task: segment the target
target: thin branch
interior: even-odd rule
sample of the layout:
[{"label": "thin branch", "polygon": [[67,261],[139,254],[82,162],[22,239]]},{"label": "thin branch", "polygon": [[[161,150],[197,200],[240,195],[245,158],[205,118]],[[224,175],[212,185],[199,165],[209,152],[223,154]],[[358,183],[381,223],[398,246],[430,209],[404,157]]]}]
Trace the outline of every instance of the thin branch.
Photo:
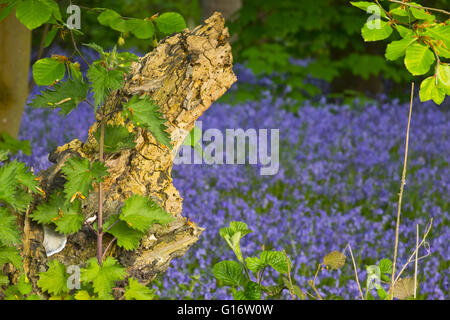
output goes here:
[{"label": "thin branch", "polygon": [[359,281],[359,279],[356,265],[352,251],[350,244],[349,242],[347,245],[349,249],[352,260],[353,266],[354,267],[355,277],[357,284],[361,297],[362,300],[365,300],[364,297]]},{"label": "thin branch", "polygon": [[315,274],[314,279],[310,281],[310,285],[313,290],[316,294],[318,299],[320,300],[324,300],[323,299],[317,289],[315,285],[316,280],[319,272],[321,269],[323,265],[321,264],[319,264]]},{"label": "thin branch", "polygon": [[446,11],[447,10],[433,8],[429,7],[423,7],[425,6],[420,7],[420,6],[413,5],[409,3],[397,0],[387,0],[390,2],[400,4],[411,7],[419,9],[421,9],[438,12],[448,15],[450,15],[450,12]]},{"label": "thin branch", "polygon": [[416,253],[415,258],[416,256],[415,262],[414,281],[414,298],[416,298],[417,290],[417,280],[418,262],[418,258],[419,234],[419,224],[417,224],[416,227],[416,250],[415,248]]},{"label": "thin branch", "polygon": [[115,236],[110,242],[103,253],[102,257],[102,261],[106,255],[107,252],[111,246],[117,239]]},{"label": "thin branch", "polygon": [[403,193],[406,182],[406,177],[407,161],[409,140],[410,124],[411,120],[413,100],[414,90],[414,81],[411,88],[411,97],[409,113],[407,128],[404,159],[402,176],[399,196],[398,205],[396,225],[395,240],[394,252],[392,273],[391,280],[391,293],[390,298],[393,299],[393,289],[395,282],[395,273],[396,263],[398,251],[399,233],[400,223],[401,209]]},{"label": "thin branch", "polygon": [[[103,187],[101,182],[99,182],[98,199],[98,218],[97,247],[97,257],[99,265],[102,265],[103,253],[102,255],[103,237],[103,232],[102,228],[103,222]],[[104,125],[105,120],[102,116],[100,127],[99,155],[99,160],[102,164],[104,161],[104,134],[105,128],[104,130],[105,124]]]}]

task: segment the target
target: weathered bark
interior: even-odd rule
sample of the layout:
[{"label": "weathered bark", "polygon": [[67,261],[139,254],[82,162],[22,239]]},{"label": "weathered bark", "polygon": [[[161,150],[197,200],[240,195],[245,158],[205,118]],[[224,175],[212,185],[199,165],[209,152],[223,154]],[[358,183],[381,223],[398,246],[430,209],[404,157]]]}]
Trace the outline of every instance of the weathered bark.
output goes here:
[{"label": "weathered bark", "polygon": [[19,132],[22,115],[25,103],[28,96],[28,80],[30,59],[31,47],[31,32],[16,18],[14,9],[5,19],[0,22],[0,133],[5,132],[16,138]]},{"label": "weathered bark", "polygon": [[[129,274],[144,283],[151,281],[157,274],[165,272],[173,258],[182,257],[197,240],[204,229],[196,225],[188,224],[182,214],[182,198],[172,183],[171,173],[174,157],[177,150],[193,127],[196,119],[236,81],[232,68],[231,48],[227,40],[229,35],[221,14],[215,13],[200,26],[191,31],[187,30],[162,40],[157,47],[134,64],[126,79],[124,87],[110,96],[105,104],[106,113],[111,113],[106,123],[124,125],[136,134],[136,148],[106,155],[105,162],[109,169],[109,176],[102,185],[104,192],[103,206],[105,220],[110,214],[119,213],[124,201],[133,194],[145,195],[157,202],[168,212],[176,219],[166,227],[155,225],[142,240],[139,248],[132,252],[113,246],[112,254],[126,267]],[[173,150],[159,144],[149,132],[136,127],[123,119],[120,110],[123,103],[129,100],[131,96],[147,94],[159,105],[168,125],[167,130],[171,137]],[[49,194],[54,190],[61,187],[65,180],[59,170],[70,155],[76,155],[91,160],[98,160],[98,144],[93,134],[99,126],[99,118],[89,130],[89,136],[84,143],[76,139],[65,145],[58,148],[49,158],[56,164],[41,174],[41,187]],[[24,237],[25,269],[35,285],[37,279],[36,274],[44,269],[48,259],[43,246],[44,237],[42,227],[27,220],[25,224]],[[81,231],[68,237],[66,246],[62,251],[52,256],[67,265],[82,265],[87,259],[96,255],[96,234],[87,225]],[[83,202],[83,213],[86,219],[97,215],[98,199],[98,186],[94,184],[94,190]],[[104,250],[109,239],[105,238]]]}]

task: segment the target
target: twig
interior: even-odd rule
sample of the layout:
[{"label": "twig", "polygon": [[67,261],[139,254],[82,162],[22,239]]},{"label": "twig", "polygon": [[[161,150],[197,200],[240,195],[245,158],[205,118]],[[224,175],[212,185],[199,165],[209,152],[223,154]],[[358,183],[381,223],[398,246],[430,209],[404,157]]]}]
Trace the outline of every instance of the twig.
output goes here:
[{"label": "twig", "polygon": [[323,266],[321,262],[318,266],[318,268],[315,274],[314,279],[310,281],[310,285],[312,289],[313,289],[316,294],[318,299],[320,300],[324,300],[323,299],[317,289],[315,285],[315,284],[318,274],[322,267]]},{"label": "twig", "polygon": [[[102,265],[103,253],[102,255],[103,235],[102,225],[103,223],[103,191],[102,184],[103,183],[99,182],[98,199],[98,221],[97,244],[97,257],[99,265]],[[99,155],[99,160],[102,164],[104,161],[104,154],[103,156],[104,150],[104,117],[102,116],[100,127]]]},{"label": "twig", "polygon": [[[416,255],[416,249],[411,255],[407,261],[404,265],[395,279],[394,284],[398,281],[401,275],[409,264],[410,263],[411,263]],[[428,235],[431,230],[433,219],[431,219],[430,222],[429,226],[426,230],[421,242],[419,243],[418,248],[419,249],[424,245],[425,247],[425,241]],[[429,252],[428,254],[424,256],[417,259],[416,261],[420,260],[429,255]]]},{"label": "twig", "polygon": [[293,290],[293,285],[291,275],[291,265],[289,259],[285,250],[283,250],[284,255],[288,266],[288,277],[290,288],[289,286],[289,291],[291,295],[292,299],[294,299],[295,298]]},{"label": "twig", "polygon": [[413,101],[414,89],[414,83],[413,81],[411,91],[411,97],[409,113],[407,128],[404,159],[403,169],[400,190],[398,204],[397,217],[396,224],[395,241],[394,252],[392,273],[391,280],[391,292],[390,299],[393,300],[393,289],[395,282],[395,274],[396,262],[398,251],[399,234],[400,222],[401,211],[402,199],[404,188],[405,183],[406,185],[406,176],[407,162],[409,139],[410,126],[411,118]]},{"label": "twig", "polygon": [[421,6],[422,7],[414,5],[413,5],[409,3],[401,1],[395,0],[389,0],[387,1],[391,2],[404,5],[407,6],[419,9],[421,9],[438,12],[448,15],[450,15],[450,12],[446,11],[447,10],[433,8]]},{"label": "twig", "polygon": [[103,253],[102,257],[102,261],[106,255],[107,252],[111,246],[117,239],[115,236],[110,242]]},{"label": "twig", "polygon": [[417,224],[416,227],[416,250],[415,248],[416,254],[415,264],[414,279],[414,298],[416,298],[417,290],[417,280],[418,262],[418,257],[419,233],[419,224]]},{"label": "twig", "polygon": [[352,251],[350,244],[349,242],[347,245],[347,246],[349,249],[352,260],[353,265],[355,273],[355,277],[357,284],[361,297],[362,300],[365,300],[364,297],[359,281],[359,279],[356,265]]}]

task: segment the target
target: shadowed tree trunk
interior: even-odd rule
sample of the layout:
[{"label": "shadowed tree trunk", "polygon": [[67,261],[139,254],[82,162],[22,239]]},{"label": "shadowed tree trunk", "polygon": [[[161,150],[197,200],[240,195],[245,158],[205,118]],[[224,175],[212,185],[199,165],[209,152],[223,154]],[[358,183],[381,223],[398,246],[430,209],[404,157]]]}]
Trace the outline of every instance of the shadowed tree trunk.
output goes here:
[{"label": "shadowed tree trunk", "polygon": [[31,31],[18,21],[15,15],[15,11],[12,11],[5,19],[0,22],[0,133],[5,132],[16,138],[19,132],[22,114],[26,100],[28,96],[28,83],[29,65],[31,49]]},{"label": "shadowed tree trunk", "polygon": [[[154,225],[142,241],[138,249],[134,251],[127,251],[115,246],[107,254],[115,257],[126,267],[129,274],[144,283],[151,281],[157,274],[165,272],[173,258],[182,257],[197,240],[204,229],[194,224],[188,223],[182,215],[182,198],[173,185],[171,174],[173,162],[176,152],[194,125],[195,120],[237,80],[232,70],[231,48],[227,40],[229,31],[224,26],[224,17],[216,13],[192,31],[187,30],[162,40],[156,48],[133,65],[122,89],[111,94],[105,104],[106,114],[111,113],[106,123],[124,125],[136,134],[136,145],[134,149],[123,150],[105,157],[105,162],[109,169],[109,175],[102,184],[104,192],[103,208],[105,220],[112,214],[120,212],[125,200],[133,194],[145,195],[157,202],[176,219],[165,227]],[[162,113],[167,121],[173,147],[172,151],[165,146],[159,144],[149,132],[133,125],[122,118],[121,106],[133,96],[147,94],[160,106]],[[90,129],[88,138],[84,143],[76,139],[65,145],[60,147],[48,157],[56,164],[40,174],[42,187],[49,195],[65,182],[60,170],[65,161],[73,155],[98,161],[98,144],[93,134],[99,126],[98,119]],[[42,227],[25,218],[24,223],[24,268],[36,289],[37,273],[45,269],[48,258],[44,246],[44,234]],[[67,265],[82,265],[87,259],[96,256],[96,233],[86,225],[78,233],[67,237],[64,249],[49,259],[57,259]],[[82,203],[85,220],[97,215],[98,199],[98,185],[94,185],[94,190]],[[106,238],[104,242],[104,250],[110,239]]]},{"label": "shadowed tree trunk", "polygon": [[242,0],[201,0],[202,14],[203,18],[209,17],[212,13],[216,11],[221,12],[226,19],[228,19],[237,11],[242,7]]}]

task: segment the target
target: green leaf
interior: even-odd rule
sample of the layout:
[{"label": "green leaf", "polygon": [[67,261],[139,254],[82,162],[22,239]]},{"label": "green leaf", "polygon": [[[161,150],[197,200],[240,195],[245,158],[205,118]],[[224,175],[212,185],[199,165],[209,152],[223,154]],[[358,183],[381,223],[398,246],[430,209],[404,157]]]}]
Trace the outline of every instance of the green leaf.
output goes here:
[{"label": "green leaf", "polygon": [[139,39],[149,39],[153,37],[155,31],[154,29],[153,22],[140,19],[130,19],[126,21],[129,30]]},{"label": "green leaf", "polygon": [[184,30],[186,28],[186,24],[184,19],[180,14],[173,12],[169,12],[161,15],[155,20],[157,26],[160,32],[164,34],[169,35],[176,32],[180,32]]},{"label": "green leaf", "polygon": [[6,132],[4,132],[0,134],[0,149],[3,150],[7,150],[13,154],[15,154],[20,151],[21,151],[26,155],[31,155],[31,149],[30,142],[27,140],[18,140],[14,138]]},{"label": "green leaf", "polygon": [[417,41],[417,38],[414,38],[410,36],[407,36],[407,37],[403,39],[398,41],[394,41],[387,46],[385,56],[387,60],[389,60],[393,61],[405,55],[406,50],[410,45],[416,41]]},{"label": "green leaf", "polygon": [[193,147],[202,139],[202,132],[198,127],[194,126],[183,142],[183,145],[185,145]]},{"label": "green leaf", "polygon": [[406,67],[411,74],[416,75],[422,75],[428,72],[431,66],[435,61],[435,57],[431,51],[426,45],[415,43],[411,45],[406,49],[406,54],[404,62]]},{"label": "green leaf", "polygon": [[377,41],[386,39],[392,34],[393,30],[394,29],[390,26],[388,22],[383,21],[380,19],[374,19],[376,20],[369,21],[363,26],[362,31],[362,36],[366,42],[373,41]]},{"label": "green leaf", "polygon": [[245,284],[244,289],[233,294],[234,299],[239,300],[260,300],[261,298],[261,288],[259,284],[252,281],[250,281]]},{"label": "green leaf", "polygon": [[21,235],[18,229],[17,225],[16,216],[9,212],[9,210],[3,207],[0,207],[0,244],[7,245],[7,246],[14,245],[20,243],[21,239]]},{"label": "green leaf", "polygon": [[25,163],[19,162],[15,160],[14,159],[13,163],[16,164],[16,178],[18,183],[24,186],[31,191],[31,192],[36,193],[39,191],[37,189],[38,185],[39,185],[35,175],[30,171],[28,167],[26,167]]},{"label": "green leaf", "polygon": [[105,52],[103,48],[100,46],[94,43],[83,43],[84,46],[89,47],[96,51],[97,52],[102,56],[100,57],[104,57],[105,56]]},{"label": "green leaf", "polygon": [[151,200],[143,196],[139,195],[133,195],[125,201],[125,204],[120,215],[120,219],[128,224],[132,228],[139,231],[143,232],[148,230],[153,224],[157,223],[164,226],[175,219],[157,204]]},{"label": "green leaf", "polygon": [[430,100],[432,100],[437,104],[439,105],[444,101],[445,97],[445,93],[436,86],[436,79],[433,75],[432,77],[429,77],[422,81],[419,92],[420,100],[423,102]]},{"label": "green leaf", "polygon": [[[425,11],[424,9],[420,9],[412,7],[409,7],[409,9],[412,14],[416,19],[430,21],[428,22],[433,22],[436,18],[435,16],[426,12]],[[413,2],[409,3],[416,6],[420,6],[422,5]]]},{"label": "green leaf", "polygon": [[37,85],[52,85],[55,81],[64,79],[65,73],[65,67],[64,63],[58,61],[58,60],[51,58],[44,58],[35,62],[33,66],[33,77]]},{"label": "green leaf", "polygon": [[247,224],[241,222],[235,221],[230,222],[229,227],[221,228],[219,233],[221,237],[225,240],[232,249],[240,262],[244,263],[244,259],[240,249],[240,240],[246,235],[252,232],[252,230],[248,229]]},{"label": "green leaf", "polygon": [[[126,127],[118,125],[114,126],[109,125],[105,126],[104,145],[104,153],[113,153],[121,150],[134,148],[137,145],[134,143],[135,135],[134,133],[130,133]],[[100,130],[96,130],[94,135],[98,142],[100,139]]]},{"label": "green leaf", "polygon": [[283,252],[277,251],[264,251],[260,254],[260,258],[263,263],[270,266],[277,271],[281,273],[288,273],[291,265],[291,261],[287,258]]},{"label": "green leaf", "polygon": [[96,106],[102,105],[105,99],[109,94],[113,90],[117,90],[121,88],[124,80],[122,71],[114,69],[109,71],[105,69],[105,68],[98,64],[94,63],[90,67],[87,73],[87,76],[92,85],[94,92],[94,98]]},{"label": "green leaf", "polygon": [[438,25],[438,26],[430,28],[426,28],[425,31],[425,35],[429,36],[436,40],[442,40],[444,43],[447,49],[450,50],[450,25]]},{"label": "green leaf", "polygon": [[132,120],[135,125],[140,126],[150,131],[155,138],[159,143],[163,144],[172,149],[171,141],[169,134],[165,131],[167,128],[165,124],[166,122],[159,110],[158,106],[146,96],[140,100],[137,96],[133,96],[131,100],[125,105],[123,111],[125,116]]},{"label": "green leaf", "polygon": [[81,290],[77,292],[74,297],[76,301],[77,300],[94,300],[95,298],[90,296],[89,292],[85,290]]},{"label": "green leaf", "polygon": [[128,286],[125,288],[125,292],[124,295],[127,301],[128,300],[150,300],[154,299],[154,295],[153,290],[150,290],[147,286],[140,284],[137,280],[133,278],[129,278],[128,282],[129,282]]},{"label": "green leaf", "polygon": [[8,203],[11,205],[15,202],[15,194],[17,182],[16,177],[17,166],[16,163],[9,163],[0,167],[0,184],[3,188],[0,188],[0,200]]},{"label": "green leaf", "polygon": [[58,5],[56,1],[52,0],[39,0],[42,2],[46,4],[50,9],[54,18],[60,22],[63,22],[62,19],[61,13]]},{"label": "green leaf", "polygon": [[391,274],[392,272],[393,265],[391,260],[387,259],[381,259],[379,263],[378,264],[379,270],[380,268],[380,273],[387,274]]},{"label": "green leaf", "polygon": [[125,32],[129,31],[128,25],[126,21],[119,14],[113,10],[109,9],[106,9],[99,15],[97,19],[99,23],[103,25],[111,28],[116,31]]},{"label": "green leaf", "polygon": [[332,251],[325,256],[323,260],[323,264],[333,269],[339,269],[343,267],[345,263],[346,257],[342,252],[336,251]]},{"label": "green leaf", "polygon": [[213,273],[216,279],[224,282],[225,284],[233,286],[239,286],[244,283],[244,278],[243,271],[241,266],[238,262],[234,261],[222,261],[214,265],[213,269]]},{"label": "green leaf", "polygon": [[60,114],[66,116],[82,102],[86,98],[89,88],[89,86],[80,79],[68,79],[65,81],[59,82],[52,87],[54,88],[42,91],[40,95],[37,95],[30,104],[33,108],[60,108]]},{"label": "green leaf", "polygon": [[39,279],[37,284],[42,290],[47,292],[52,295],[59,295],[63,293],[68,293],[69,289],[67,285],[67,281],[70,276],[67,274],[65,265],[58,261],[54,259],[49,261],[48,264],[49,267],[47,271],[39,273]]},{"label": "green leaf", "polygon": [[247,266],[249,270],[253,271],[255,273],[259,272],[261,270],[265,267],[265,264],[257,257],[247,257],[245,260]]},{"label": "green leaf", "polygon": [[396,29],[402,38],[406,38],[406,37],[410,36],[412,37],[414,33],[411,29],[405,27],[400,25],[395,25]]},{"label": "green leaf", "polygon": [[117,238],[117,245],[124,248],[126,250],[133,250],[137,248],[144,233],[133,229],[129,227],[127,223],[123,221],[117,221],[107,232],[111,234]]},{"label": "green leaf", "polygon": [[58,190],[53,193],[48,201],[40,204],[30,215],[33,221],[35,221],[41,224],[52,224],[56,225],[56,231],[66,234],[71,234],[77,232],[82,226],[85,217],[80,212],[80,203],[78,202],[71,203],[65,200],[61,191]]},{"label": "green leaf", "polygon": [[280,295],[285,288],[285,285],[272,285],[270,286],[261,286],[261,289],[268,295],[272,297],[275,297]]},{"label": "green leaf", "polygon": [[367,11],[369,7],[373,7],[373,8],[377,7],[378,8],[380,13],[380,17],[387,17],[386,14],[376,3],[372,2],[364,1],[360,1],[356,2],[350,1],[351,4],[356,7],[366,12],[367,13],[373,13],[373,9],[369,12]]},{"label": "green leaf", "polygon": [[66,195],[66,199],[73,202],[73,198],[76,194],[80,194],[86,198],[93,188],[92,184],[95,182],[102,182],[104,177],[108,175],[107,167],[104,164],[97,161],[91,163],[87,158],[70,157],[64,164],[61,170],[66,178],[67,180],[64,186],[64,191]]},{"label": "green leaf", "polygon": [[22,266],[23,262],[19,250],[14,247],[0,246],[0,266],[1,266],[7,263],[11,263],[16,269],[22,270]]},{"label": "green leaf", "polygon": [[450,67],[448,64],[440,63],[438,67],[437,74],[438,86],[440,90],[444,92],[448,95],[450,95]]},{"label": "green leaf", "polygon": [[16,15],[17,19],[25,25],[28,29],[32,30],[40,26],[45,23],[50,19],[52,12],[51,8],[42,1],[40,0],[24,0],[17,5],[16,10]]},{"label": "green leaf", "polygon": [[1,146],[0,148],[0,162],[2,162],[8,159],[8,157],[10,153],[10,151],[8,150],[1,149]]},{"label": "green leaf", "polygon": [[124,268],[112,257],[107,257],[100,267],[96,258],[92,258],[87,261],[87,267],[81,270],[81,282],[92,282],[94,290],[94,292],[98,294],[99,298],[103,298],[111,296],[112,289],[116,282],[125,278],[126,274],[125,268]]},{"label": "green leaf", "polygon": [[29,280],[25,274],[21,274],[18,281],[17,285],[18,291],[19,289],[20,294],[25,295],[30,294],[32,290],[32,286]]}]

